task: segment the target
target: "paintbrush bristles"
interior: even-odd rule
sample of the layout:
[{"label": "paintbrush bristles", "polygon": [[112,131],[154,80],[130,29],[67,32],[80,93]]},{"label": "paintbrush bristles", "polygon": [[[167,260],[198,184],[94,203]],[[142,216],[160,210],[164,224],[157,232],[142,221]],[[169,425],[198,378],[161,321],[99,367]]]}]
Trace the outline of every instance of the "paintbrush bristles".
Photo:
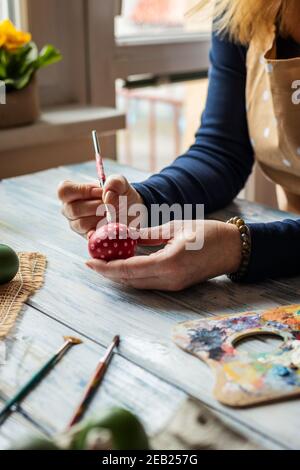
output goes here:
[{"label": "paintbrush bristles", "polygon": [[82,340],[78,338],[70,336],[64,336],[64,339],[67,343],[67,341],[71,343],[72,344],[81,344],[82,342]]},{"label": "paintbrush bristles", "polygon": [[120,336],[118,335],[116,336],[115,336],[113,341],[116,347],[118,348],[120,343]]}]

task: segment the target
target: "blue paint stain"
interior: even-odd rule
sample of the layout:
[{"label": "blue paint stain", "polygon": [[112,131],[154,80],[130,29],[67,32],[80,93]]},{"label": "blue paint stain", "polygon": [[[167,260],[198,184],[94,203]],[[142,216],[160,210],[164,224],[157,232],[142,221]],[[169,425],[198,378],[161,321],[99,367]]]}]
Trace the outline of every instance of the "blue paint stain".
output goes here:
[{"label": "blue paint stain", "polygon": [[225,320],[222,321],[222,325],[223,327],[228,329],[229,328],[235,332],[238,332],[243,331],[248,329],[252,329],[256,328],[260,326],[260,317],[257,315],[245,315],[247,316],[242,316],[233,318],[229,318]]},{"label": "blue paint stain", "polygon": [[279,330],[288,330],[289,328],[288,326],[283,323],[275,321],[276,320],[270,320],[265,322],[265,326],[268,327]]},{"label": "blue paint stain", "polygon": [[280,365],[274,365],[272,370],[273,374],[277,375],[281,377],[286,377],[290,375],[291,374],[291,370],[288,368],[284,366]]},{"label": "blue paint stain", "polygon": [[215,326],[211,330],[205,329],[198,330],[196,329],[189,329],[189,336],[191,344],[190,349],[193,351],[204,350],[209,352],[209,358],[219,360],[223,357],[224,353],[222,347],[226,334],[224,330]]}]

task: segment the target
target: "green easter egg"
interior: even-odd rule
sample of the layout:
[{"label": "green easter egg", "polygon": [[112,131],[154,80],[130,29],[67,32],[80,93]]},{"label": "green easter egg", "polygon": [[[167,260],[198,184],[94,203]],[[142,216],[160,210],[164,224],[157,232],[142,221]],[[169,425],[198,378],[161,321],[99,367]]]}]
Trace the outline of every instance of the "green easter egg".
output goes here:
[{"label": "green easter egg", "polygon": [[14,444],[11,450],[48,450],[53,451],[60,450],[60,448],[52,441],[45,438],[35,437],[31,437],[33,438],[26,438],[23,442]]},{"label": "green easter egg", "polygon": [[114,450],[149,450],[149,444],[147,436],[143,426],[137,417],[128,411],[120,408],[111,408],[103,411],[93,420],[81,423],[73,429],[74,435],[73,444],[72,446],[73,450],[81,450],[86,448],[86,440],[88,435],[91,430],[107,430],[111,432]]},{"label": "green easter egg", "polygon": [[18,271],[19,267],[19,260],[17,254],[9,247],[0,243],[0,284],[4,284],[10,282],[14,278]]},{"label": "green easter egg", "polygon": [[149,448],[148,438],[142,425],[138,418],[128,411],[120,408],[113,408],[106,411],[100,419],[98,424],[103,428],[105,428],[111,431],[113,436],[114,450],[148,450]]}]

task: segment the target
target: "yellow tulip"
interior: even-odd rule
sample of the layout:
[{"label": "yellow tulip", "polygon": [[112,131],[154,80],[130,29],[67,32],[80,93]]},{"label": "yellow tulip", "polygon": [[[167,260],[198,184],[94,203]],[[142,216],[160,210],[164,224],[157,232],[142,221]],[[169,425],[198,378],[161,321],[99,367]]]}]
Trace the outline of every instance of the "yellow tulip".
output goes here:
[{"label": "yellow tulip", "polygon": [[[17,30],[17,29],[10,20],[5,20],[0,23],[0,47],[2,46],[9,50],[14,50],[19,48],[31,41],[31,34],[29,33]],[[3,40],[4,37],[4,42]]]},{"label": "yellow tulip", "polygon": [[1,48],[4,44],[6,40],[6,36],[2,33],[0,31],[0,46]]}]

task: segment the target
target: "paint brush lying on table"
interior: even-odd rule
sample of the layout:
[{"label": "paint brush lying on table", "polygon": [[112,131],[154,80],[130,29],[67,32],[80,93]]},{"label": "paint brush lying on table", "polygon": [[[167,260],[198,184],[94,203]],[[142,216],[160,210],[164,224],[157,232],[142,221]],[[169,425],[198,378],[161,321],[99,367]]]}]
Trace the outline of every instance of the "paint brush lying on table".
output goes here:
[{"label": "paint brush lying on table", "polygon": [[74,425],[80,421],[87,409],[91,401],[101,382],[108,367],[113,354],[114,349],[118,347],[120,342],[120,336],[115,336],[111,344],[107,349],[104,355],[101,359],[97,367],[95,372],[89,382],[84,392],[82,399],[73,416],[69,424],[68,428],[70,428]]},{"label": "paint brush lying on table", "polygon": [[80,339],[72,337],[64,337],[65,342],[61,348],[40,368],[20,390],[10,399],[6,403],[4,407],[0,413],[0,426],[5,422],[12,412],[16,411],[21,403],[26,397],[42,380],[55,366],[63,357],[72,346],[77,345],[83,343]]}]

